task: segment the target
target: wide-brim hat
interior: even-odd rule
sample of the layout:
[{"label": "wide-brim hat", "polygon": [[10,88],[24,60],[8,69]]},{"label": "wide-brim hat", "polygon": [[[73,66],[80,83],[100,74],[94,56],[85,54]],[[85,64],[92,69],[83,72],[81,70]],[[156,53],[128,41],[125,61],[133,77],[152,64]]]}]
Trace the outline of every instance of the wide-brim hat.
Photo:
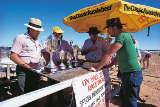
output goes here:
[{"label": "wide-brim hat", "polygon": [[126,24],[122,24],[120,20],[120,18],[110,18],[112,19],[108,19],[106,22],[106,24],[105,28],[116,26],[121,26]]},{"label": "wide-brim hat", "polygon": [[100,33],[100,32],[97,27],[90,27],[88,32],[86,33],[91,33],[96,34]]},{"label": "wide-brim hat", "polygon": [[25,26],[35,30],[38,31],[44,31],[43,27],[42,29],[42,24],[40,20],[35,18],[30,18],[29,23],[28,24],[24,24]]},{"label": "wide-brim hat", "polygon": [[57,33],[64,33],[64,32],[60,27],[56,26],[54,26],[52,30],[53,34],[54,32]]}]

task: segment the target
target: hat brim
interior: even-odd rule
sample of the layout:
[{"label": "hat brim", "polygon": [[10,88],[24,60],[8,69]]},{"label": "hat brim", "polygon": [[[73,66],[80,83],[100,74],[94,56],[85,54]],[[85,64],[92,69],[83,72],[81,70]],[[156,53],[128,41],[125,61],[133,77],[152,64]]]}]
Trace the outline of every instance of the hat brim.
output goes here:
[{"label": "hat brim", "polygon": [[55,33],[63,33],[65,32],[61,30],[59,31],[55,31]]},{"label": "hat brim", "polygon": [[[116,25],[108,25],[103,28],[105,29],[109,27],[118,26]],[[122,26],[127,24],[120,24],[118,25],[122,25]]]},{"label": "hat brim", "polygon": [[100,33],[100,31],[96,31],[92,32],[93,31],[89,31],[85,33],[91,33],[96,34]]},{"label": "hat brim", "polygon": [[40,32],[45,30],[42,28],[38,28],[31,26],[28,24],[24,24],[25,26],[35,30],[37,31],[41,31]]}]

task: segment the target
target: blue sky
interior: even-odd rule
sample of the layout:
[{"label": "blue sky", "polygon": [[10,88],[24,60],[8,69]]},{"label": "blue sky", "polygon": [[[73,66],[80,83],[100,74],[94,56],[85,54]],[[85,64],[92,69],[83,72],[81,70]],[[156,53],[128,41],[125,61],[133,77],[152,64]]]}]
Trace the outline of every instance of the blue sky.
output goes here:
[{"label": "blue sky", "polygon": [[[42,22],[44,27],[45,31],[40,34],[39,38],[40,42],[41,40],[45,40],[50,33],[51,35],[52,27],[55,26],[59,26],[65,31],[64,35],[64,39],[69,41],[72,40],[77,44],[81,46],[82,46],[85,40],[89,37],[88,34],[75,32],[72,28],[63,24],[63,18],[80,9],[89,6],[94,5],[101,2],[103,2],[106,0],[1,0],[0,7],[0,35],[1,39],[0,46],[11,46],[12,42],[16,35],[21,34],[26,32],[26,28],[23,24],[28,23],[29,18],[33,17],[41,19]],[[133,33],[134,37],[139,41],[140,47],[142,49],[159,49],[160,43],[160,24],[156,24],[151,27],[150,37],[147,37],[147,29],[143,29],[145,30],[139,32]],[[157,1],[159,0],[125,0],[125,1],[151,6],[156,8],[160,8],[160,2]]]}]

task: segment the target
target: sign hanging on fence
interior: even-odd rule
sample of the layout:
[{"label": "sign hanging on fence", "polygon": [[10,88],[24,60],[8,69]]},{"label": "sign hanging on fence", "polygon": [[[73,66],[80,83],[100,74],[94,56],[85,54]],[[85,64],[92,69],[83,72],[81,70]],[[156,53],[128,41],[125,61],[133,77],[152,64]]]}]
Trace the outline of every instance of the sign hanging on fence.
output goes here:
[{"label": "sign hanging on fence", "polygon": [[73,89],[75,94],[76,104],[77,107],[106,107],[105,100],[105,81],[104,76],[102,71],[98,71],[100,72],[93,72],[80,77],[76,78],[74,82],[73,80],[72,86],[73,84]]}]

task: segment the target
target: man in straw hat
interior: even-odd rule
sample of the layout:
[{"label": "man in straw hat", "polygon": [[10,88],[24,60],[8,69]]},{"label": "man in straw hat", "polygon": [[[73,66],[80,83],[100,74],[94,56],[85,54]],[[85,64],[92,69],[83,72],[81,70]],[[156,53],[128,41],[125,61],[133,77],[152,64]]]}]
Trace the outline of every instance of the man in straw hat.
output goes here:
[{"label": "man in straw hat", "polygon": [[24,24],[27,28],[27,32],[23,34],[17,35],[13,43],[11,50],[10,59],[17,64],[16,71],[18,79],[18,82],[21,94],[29,92],[34,90],[37,89],[38,82],[39,78],[38,74],[32,72],[32,69],[37,67],[41,57],[41,48],[39,43],[37,39],[41,31],[44,31],[42,27],[41,21],[38,19],[34,18],[30,18],[30,19],[28,24]]},{"label": "man in straw hat", "polygon": [[119,18],[113,18],[106,21],[106,26],[108,33],[112,36],[116,38],[115,43],[112,44],[109,49],[105,54],[102,61],[99,64],[92,68],[93,71],[95,71],[102,68],[104,65],[109,64],[110,61],[112,57],[116,52],[117,54],[117,59],[119,67],[121,73],[122,85],[122,107],[137,107],[138,88],[139,88],[141,84],[143,79],[142,74],[141,67],[138,61],[137,56],[136,50],[130,34],[128,33],[123,32],[122,29],[124,24],[121,23]]}]

